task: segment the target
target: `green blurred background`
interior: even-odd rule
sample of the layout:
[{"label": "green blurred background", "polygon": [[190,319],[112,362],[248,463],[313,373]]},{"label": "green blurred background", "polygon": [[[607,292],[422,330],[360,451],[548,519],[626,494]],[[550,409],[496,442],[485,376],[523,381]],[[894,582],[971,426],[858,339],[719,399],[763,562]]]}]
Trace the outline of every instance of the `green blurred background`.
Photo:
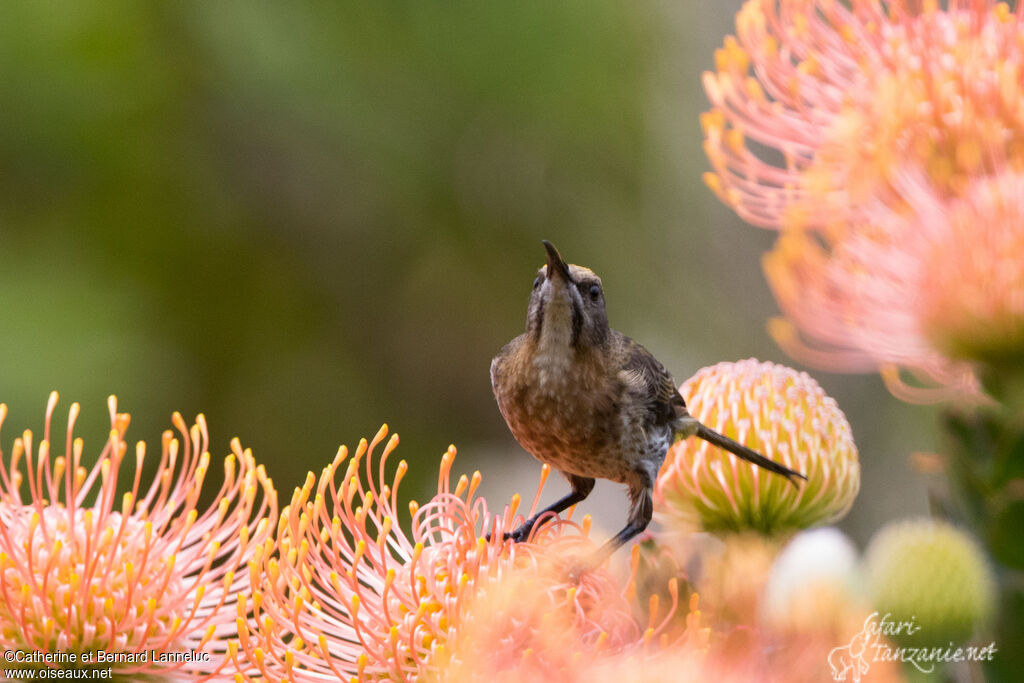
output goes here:
[{"label": "green blurred background", "polygon": [[[47,393],[59,389],[62,413],[74,399],[84,406],[80,431],[96,453],[105,436],[105,396],[115,392],[134,419],[128,437],[157,444],[172,411],[207,414],[217,456],[236,435],[267,465],[284,499],[309,470],[319,471],[342,442],[352,445],[386,421],[403,436],[400,452],[411,464],[409,495],[428,496],[440,453],[453,441],[460,449],[457,471],[484,471],[484,492],[498,508],[517,487],[530,495],[539,468],[512,440],[493,402],[487,369],[494,353],[523,328],[527,299],[546,237],[571,261],[591,266],[604,278],[612,325],[645,343],[682,381],[703,365],[753,356],[793,365],[766,336],[765,320],[777,312],[759,265],[774,235],[743,224],[700,183],[706,166],[697,116],[708,106],[700,84],[740,2],[382,3],[142,3],[89,0],[75,3],[5,3],[0,13],[0,313],[0,397],[11,409],[2,437],[5,453],[23,428],[40,429]],[[934,412],[890,398],[878,378],[811,372],[846,411],[861,449],[863,492],[843,526],[861,543],[884,519],[926,509],[926,491],[907,465],[910,451],[934,449]],[[597,491],[618,506],[625,494],[608,484]],[[561,494],[560,481],[548,490],[547,500]]]}]

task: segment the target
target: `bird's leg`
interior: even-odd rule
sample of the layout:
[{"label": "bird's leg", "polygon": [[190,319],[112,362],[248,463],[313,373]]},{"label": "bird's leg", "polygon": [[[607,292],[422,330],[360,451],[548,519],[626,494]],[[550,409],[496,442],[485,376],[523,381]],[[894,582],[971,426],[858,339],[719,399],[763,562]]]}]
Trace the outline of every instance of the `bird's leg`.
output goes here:
[{"label": "bird's leg", "polygon": [[646,529],[652,520],[653,512],[653,502],[652,497],[653,481],[649,472],[642,470],[637,470],[629,482],[630,511],[626,526],[612,538],[603,545],[595,554],[594,565],[599,565],[621,546]]},{"label": "bird's leg", "polygon": [[510,538],[516,542],[522,542],[528,538],[534,526],[541,517],[549,513],[559,513],[585,499],[593,490],[596,479],[569,474],[565,474],[571,487],[570,493],[527,519],[524,523],[511,532],[505,534],[505,539]]}]

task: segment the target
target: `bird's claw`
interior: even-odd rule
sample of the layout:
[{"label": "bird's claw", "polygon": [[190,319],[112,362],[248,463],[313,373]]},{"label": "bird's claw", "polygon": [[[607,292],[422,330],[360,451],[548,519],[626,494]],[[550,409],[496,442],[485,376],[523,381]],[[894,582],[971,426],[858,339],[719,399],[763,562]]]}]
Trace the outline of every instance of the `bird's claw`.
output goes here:
[{"label": "bird's claw", "polygon": [[528,540],[536,524],[536,519],[528,519],[522,524],[510,532],[506,532],[504,535],[504,540],[508,540],[510,539],[515,543],[520,543]]},{"label": "bird's claw", "polygon": [[529,537],[532,530],[532,525],[526,525],[524,524],[506,535],[506,538],[511,538],[516,543],[520,543],[526,541]]},{"label": "bird's claw", "polygon": [[[524,524],[510,532],[504,532],[502,535],[502,542],[511,540],[515,543],[520,543],[527,540],[532,530],[532,525]],[[488,533],[485,537],[487,542],[490,543],[494,534]]]}]

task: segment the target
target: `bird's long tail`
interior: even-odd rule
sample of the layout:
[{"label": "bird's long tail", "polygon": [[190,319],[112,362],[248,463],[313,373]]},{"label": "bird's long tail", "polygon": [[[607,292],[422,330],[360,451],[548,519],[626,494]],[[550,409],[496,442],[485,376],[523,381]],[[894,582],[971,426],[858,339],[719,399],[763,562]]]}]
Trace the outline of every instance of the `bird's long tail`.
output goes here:
[{"label": "bird's long tail", "polygon": [[805,475],[784,466],[737,442],[713,430],[698,422],[696,431],[694,432],[696,436],[737,456],[760,467],[783,476],[794,485],[798,485],[796,478],[807,480]]}]

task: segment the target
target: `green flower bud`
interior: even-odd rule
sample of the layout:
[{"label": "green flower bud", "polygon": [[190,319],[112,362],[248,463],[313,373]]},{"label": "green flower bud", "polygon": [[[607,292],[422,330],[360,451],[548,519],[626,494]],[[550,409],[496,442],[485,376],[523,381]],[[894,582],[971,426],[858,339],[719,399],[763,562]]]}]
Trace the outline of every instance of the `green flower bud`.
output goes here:
[{"label": "green flower bud", "polygon": [[866,574],[872,602],[881,616],[889,615],[888,622],[913,625],[887,635],[897,644],[915,647],[939,647],[965,642],[977,628],[991,617],[994,607],[995,581],[981,549],[972,537],[947,523],[928,519],[913,519],[890,523],[874,536],[866,552]]}]

